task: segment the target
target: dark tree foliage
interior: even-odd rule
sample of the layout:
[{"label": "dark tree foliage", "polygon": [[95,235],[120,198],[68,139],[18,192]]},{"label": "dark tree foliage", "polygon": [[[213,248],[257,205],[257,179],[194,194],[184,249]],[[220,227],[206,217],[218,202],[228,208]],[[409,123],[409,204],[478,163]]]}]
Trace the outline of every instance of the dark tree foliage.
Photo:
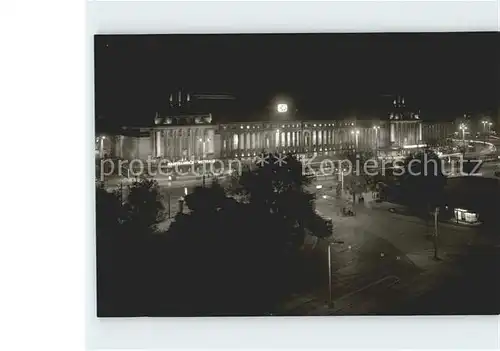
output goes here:
[{"label": "dark tree foliage", "polygon": [[302,163],[293,155],[280,156],[272,154],[262,155],[266,161],[255,166],[238,177],[236,185],[232,187],[231,193],[250,205],[251,211],[257,216],[266,216],[271,215],[281,222],[284,234],[288,241],[287,243],[295,248],[303,243],[304,233],[309,232],[321,237],[328,236],[326,227],[317,227],[320,217],[315,213],[314,202],[315,195],[308,192],[304,189],[312,182],[304,173]]},{"label": "dark tree foliage", "polygon": [[[242,315],[263,314],[271,312],[275,303],[284,293],[283,277],[281,273],[286,269],[283,252],[277,249],[273,239],[265,236],[265,226],[276,227],[277,223],[262,223],[259,218],[254,218],[249,210],[250,205],[242,203],[227,197],[221,198],[218,186],[209,188],[197,188],[186,200],[190,210],[188,214],[179,215],[169,230],[168,235],[170,249],[167,280],[168,285],[163,295],[168,298],[164,302],[165,313],[181,315]],[[204,201],[215,203],[216,207],[197,206]],[[196,208],[191,208],[190,204],[195,204]]]},{"label": "dark tree foliage", "polygon": [[156,231],[156,225],[165,218],[165,210],[160,192],[158,187],[158,183],[153,179],[144,178],[135,182],[128,187],[128,196],[125,205],[125,218],[123,219],[131,230],[138,232],[151,231]]},{"label": "dark tree foliage", "polygon": [[171,307],[168,313],[198,315],[260,315],[274,312],[278,303],[296,287],[297,269],[300,264],[300,249],[303,244],[305,233],[310,232],[324,236],[331,234],[331,229],[325,221],[315,213],[313,203],[314,197],[303,189],[310,182],[302,173],[302,164],[291,155],[282,159],[274,155],[266,155],[266,163],[259,165],[254,165],[233,179],[229,196],[225,195],[224,191],[217,182],[208,188],[197,188],[185,198],[190,213],[178,216],[167,234],[176,252],[170,256],[176,267],[182,267],[173,276],[183,284],[175,284],[178,288],[169,289],[169,293],[175,295],[178,310],[173,312]]},{"label": "dark tree foliage", "polygon": [[[302,176],[302,164],[290,155],[280,165],[276,156],[270,154],[266,164],[252,167],[237,178],[229,195],[216,181],[210,187],[197,187],[185,199],[188,212],[177,214],[167,233],[155,234],[150,229],[132,234],[129,220],[122,223],[122,235],[115,236],[112,245],[105,245],[98,256],[106,265],[101,271],[101,284],[97,291],[101,293],[100,315],[194,316],[199,315],[261,315],[275,312],[277,304],[297,288],[298,272],[301,266],[300,251],[306,231],[321,236],[331,235],[331,229],[325,221],[314,212],[313,197],[303,189],[309,180]],[[134,205],[149,209],[152,214],[145,216],[149,221],[150,226],[141,225],[146,229],[156,223],[153,214],[157,213],[156,199],[141,187],[137,194],[145,194],[142,202],[133,197],[129,198]],[[143,210],[134,210],[133,214],[142,214]],[[132,205],[125,204],[128,214]],[[140,224],[148,222],[144,218]],[[133,225],[135,230],[141,226]]]},{"label": "dark tree foliage", "polygon": [[400,182],[400,190],[401,198],[405,205],[421,213],[426,216],[436,207],[440,207],[444,205],[445,197],[446,176],[443,174],[442,163],[438,156],[431,150],[427,149],[422,152],[410,155],[404,160],[403,171]]},{"label": "dark tree foliage", "polygon": [[98,234],[109,234],[117,231],[121,220],[123,216],[123,210],[119,195],[116,191],[110,192],[107,191],[102,184],[96,184],[96,230]]},{"label": "dark tree foliage", "polygon": [[143,301],[142,290],[147,284],[147,269],[149,269],[151,241],[158,222],[162,215],[162,205],[159,201],[158,188],[156,182],[146,179],[137,181],[128,188],[128,197],[122,204],[122,194],[117,191],[108,192],[101,186],[96,186],[96,224],[97,276],[97,301],[99,316],[108,316],[145,315],[145,310],[143,305],[137,303],[137,301]]},{"label": "dark tree foliage", "polygon": [[377,173],[374,168],[378,164],[374,162],[370,163],[370,160],[374,160],[375,155],[371,152],[348,152],[344,154],[344,160],[349,161],[352,166],[351,173],[344,177],[344,185],[353,197],[353,201],[356,202],[356,195],[359,195],[364,192],[376,190],[376,178],[375,174]]}]

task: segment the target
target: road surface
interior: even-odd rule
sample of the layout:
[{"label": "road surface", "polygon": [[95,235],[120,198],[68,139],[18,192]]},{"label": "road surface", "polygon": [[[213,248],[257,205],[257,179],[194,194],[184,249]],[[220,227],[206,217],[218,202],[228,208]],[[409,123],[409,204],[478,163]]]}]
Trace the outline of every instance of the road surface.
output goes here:
[{"label": "road surface", "polygon": [[[289,305],[286,314],[295,315],[356,314],[389,313],[406,313],[433,314],[437,309],[436,302],[446,294],[439,291],[452,291],[454,286],[467,286],[469,279],[474,278],[470,283],[481,287],[483,291],[482,296],[492,304],[494,294],[498,291],[498,279],[493,278],[493,268],[498,262],[498,250],[493,253],[487,248],[496,247],[492,240],[498,242],[498,237],[484,236],[478,227],[457,226],[452,224],[439,224],[439,260],[433,260],[434,253],[432,237],[433,230],[432,223],[427,224],[418,218],[388,212],[384,210],[370,209],[358,206],[356,217],[340,217],[338,213],[342,204],[336,200],[319,198],[316,202],[316,209],[326,217],[332,218],[334,223],[334,238],[342,244],[332,244],[334,252],[332,266],[333,293],[334,308],[325,308],[328,295],[326,272],[324,287],[298,300],[303,302]],[[449,313],[459,313],[465,311],[484,311],[487,306],[478,296],[471,293],[469,288],[462,297],[462,291],[456,291],[454,295],[457,298],[468,296],[469,300],[460,307],[456,304],[448,308]],[[327,268],[326,253],[327,243],[323,243],[324,264]],[[497,307],[491,305],[490,312]]]}]

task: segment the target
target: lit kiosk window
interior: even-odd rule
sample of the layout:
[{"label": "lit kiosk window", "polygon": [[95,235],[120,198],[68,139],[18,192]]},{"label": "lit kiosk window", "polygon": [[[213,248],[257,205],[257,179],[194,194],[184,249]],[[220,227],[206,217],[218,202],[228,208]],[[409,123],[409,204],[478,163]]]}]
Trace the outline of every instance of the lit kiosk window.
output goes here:
[{"label": "lit kiosk window", "polygon": [[457,222],[474,223],[477,223],[479,220],[479,216],[475,213],[469,211],[465,209],[457,208],[454,209],[455,215],[455,219],[456,217]]}]

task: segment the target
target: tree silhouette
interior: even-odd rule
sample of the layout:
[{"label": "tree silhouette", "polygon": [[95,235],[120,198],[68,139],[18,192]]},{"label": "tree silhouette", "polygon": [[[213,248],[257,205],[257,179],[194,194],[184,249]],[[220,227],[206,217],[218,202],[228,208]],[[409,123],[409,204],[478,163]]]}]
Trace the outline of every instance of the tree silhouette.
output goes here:
[{"label": "tree silhouette", "polygon": [[128,195],[127,200],[125,203],[125,217],[124,219],[129,229],[139,233],[152,232],[156,231],[158,222],[159,224],[165,217],[165,209],[162,200],[157,181],[153,179],[144,178],[134,181],[128,188]]},{"label": "tree silhouette", "polygon": [[284,293],[284,286],[279,282],[283,280],[283,272],[286,267],[285,262],[280,260],[283,256],[266,236],[270,234],[267,230],[262,228],[261,218],[255,218],[250,211],[250,205],[225,196],[218,183],[205,188],[199,187],[186,197],[186,203],[189,209],[188,213],[178,215],[167,233],[171,247],[175,247],[175,251],[170,251],[168,267],[181,267],[178,272],[172,271],[166,278],[172,281],[164,289],[167,300],[175,301],[175,305],[165,306],[169,314],[181,315],[257,315],[269,312]]},{"label": "tree silhouette", "polygon": [[156,272],[153,263],[154,257],[154,250],[157,246],[152,235],[156,229],[156,225],[162,216],[162,205],[159,198],[157,184],[153,181],[146,179],[141,179],[130,186],[128,198],[122,204],[121,195],[116,191],[109,192],[102,186],[96,186],[96,231],[97,277],[97,303],[99,316],[128,316],[149,315],[148,300],[144,294],[152,286],[149,274]]},{"label": "tree silhouette", "polygon": [[365,165],[371,165],[366,163],[374,158],[374,154],[371,152],[348,152],[344,154],[344,159],[350,163],[351,167],[350,173],[344,177],[344,185],[353,197],[353,203],[356,203],[356,195],[359,195],[370,190],[373,191],[376,189],[376,177],[365,172]]},{"label": "tree silhouette", "polygon": [[441,159],[431,150],[427,149],[422,152],[410,155],[404,160],[403,167],[404,174],[401,177],[401,192],[402,198],[406,205],[416,210],[427,218],[429,213],[436,207],[443,205],[446,182],[446,178],[443,173]]},{"label": "tree silhouette", "polygon": [[257,165],[245,170],[228,192],[216,181],[207,187],[198,187],[184,199],[189,211],[177,214],[167,233],[155,233],[155,227],[162,214],[156,183],[148,180],[143,180],[131,186],[129,195],[122,209],[125,215],[118,222],[117,235],[111,236],[112,240],[101,240],[98,249],[98,274],[99,316],[169,316],[262,315],[275,312],[280,302],[304,283],[298,275],[312,275],[308,269],[302,269],[301,253],[305,232],[324,237],[331,234],[332,227],[314,212],[314,196],[304,191],[308,180],[303,176],[301,163],[291,156],[282,159],[270,154],[265,165]]},{"label": "tree silhouette", "polygon": [[119,194],[115,191],[108,192],[103,184],[96,184],[96,229],[97,233],[107,234],[114,233],[118,230],[120,222],[123,217],[123,209]]},{"label": "tree silhouette", "polygon": [[174,254],[176,265],[184,268],[176,279],[182,281],[182,290],[168,289],[171,299],[177,300],[178,314],[187,313],[193,315],[259,315],[274,312],[277,303],[283,299],[297,283],[297,268],[300,249],[304,242],[304,234],[308,232],[325,236],[331,234],[331,226],[315,213],[313,204],[314,196],[303,189],[309,181],[303,176],[301,163],[292,156],[281,158],[275,155],[266,155],[266,163],[248,168],[239,177],[235,177],[228,195],[224,194],[224,190],[217,182],[209,187],[198,187],[185,199],[190,212],[178,215],[167,233],[176,248]]},{"label": "tree silhouette", "polygon": [[320,237],[329,236],[327,225],[321,228],[317,226],[319,216],[315,213],[314,204],[315,195],[307,192],[305,188],[311,183],[311,179],[304,175],[302,163],[294,156],[290,154],[285,156],[272,154],[261,155],[266,161],[257,165],[240,176],[236,185],[231,189],[232,193],[237,195],[245,202],[251,205],[251,211],[258,216],[273,215],[276,220],[280,221],[282,230],[290,245],[294,247],[302,245],[305,233],[310,232]]}]

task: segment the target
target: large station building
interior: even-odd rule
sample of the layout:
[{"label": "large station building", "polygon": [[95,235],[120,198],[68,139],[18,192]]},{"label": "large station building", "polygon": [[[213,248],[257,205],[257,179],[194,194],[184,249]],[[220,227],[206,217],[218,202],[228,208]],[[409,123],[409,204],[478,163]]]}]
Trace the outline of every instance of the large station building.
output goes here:
[{"label": "large station building", "polygon": [[[100,158],[144,159],[153,158],[164,158],[174,162],[181,161],[188,162],[205,159],[230,159],[251,157],[264,152],[294,153],[312,155],[340,155],[348,151],[372,151],[384,155],[404,154],[424,146],[428,140],[444,138],[454,132],[453,123],[433,123],[423,122],[419,113],[406,110],[404,98],[399,96],[394,97],[391,111],[384,116],[372,118],[349,117],[344,119],[319,120],[309,119],[297,115],[295,106],[287,99],[273,101],[265,121],[243,122],[217,122],[217,117],[210,112],[181,112],[180,106],[191,103],[197,96],[199,100],[232,99],[226,94],[184,94],[180,92],[169,96],[170,108],[168,113],[151,116],[151,124],[139,127],[122,126],[119,131],[111,133],[97,133],[96,138],[96,156]],[[238,120],[238,116],[234,116],[232,120]]]}]

